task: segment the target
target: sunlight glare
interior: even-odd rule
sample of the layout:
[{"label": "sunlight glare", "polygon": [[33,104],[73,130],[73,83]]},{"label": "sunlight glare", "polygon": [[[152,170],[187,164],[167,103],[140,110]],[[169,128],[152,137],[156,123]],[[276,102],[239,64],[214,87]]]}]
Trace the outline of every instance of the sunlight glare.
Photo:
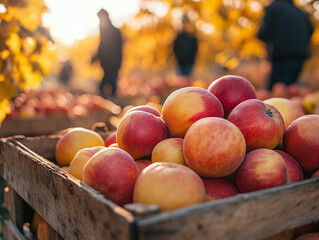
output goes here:
[{"label": "sunlight glare", "polygon": [[73,44],[76,40],[83,39],[90,35],[94,35],[98,34],[98,29],[99,21],[96,13],[102,8],[108,11],[112,21],[115,26],[119,27],[137,13],[139,9],[139,0],[122,0],[118,1],[112,0],[103,1],[95,0],[45,0],[45,3],[49,10],[50,11],[42,16],[43,26],[50,28],[50,32],[53,38],[59,42],[68,45]]}]

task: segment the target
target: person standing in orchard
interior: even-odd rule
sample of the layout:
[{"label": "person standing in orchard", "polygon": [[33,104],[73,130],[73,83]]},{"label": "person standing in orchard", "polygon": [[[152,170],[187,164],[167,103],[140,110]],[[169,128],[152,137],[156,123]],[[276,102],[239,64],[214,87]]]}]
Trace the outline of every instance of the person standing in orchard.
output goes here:
[{"label": "person standing in orchard", "polygon": [[92,58],[92,62],[99,59],[101,67],[103,68],[104,74],[100,84],[99,89],[101,96],[105,97],[109,96],[110,88],[111,86],[111,94],[113,97],[116,96],[117,84],[118,72],[121,66],[122,58],[122,38],[120,30],[115,27],[112,23],[106,10],[102,9],[98,13],[99,20],[100,22],[99,26],[100,30],[100,42],[98,47],[97,54]]},{"label": "person standing in orchard", "polygon": [[187,16],[184,16],[182,20],[182,28],[181,30],[177,35],[174,41],[173,46],[173,51],[177,60],[178,68],[179,75],[189,77],[192,73],[193,68],[195,61],[195,59],[197,54],[198,46],[197,39],[194,33],[189,30],[188,27],[190,23],[190,21]]},{"label": "person standing in orchard", "polygon": [[269,6],[265,8],[265,13],[258,34],[258,38],[266,43],[268,52],[268,57],[272,63],[272,68],[269,81],[269,90],[271,90],[274,84],[278,82],[284,82],[287,86],[293,83],[296,83],[305,61],[309,55],[309,44],[314,28],[307,14],[297,7],[292,0],[274,0]]}]

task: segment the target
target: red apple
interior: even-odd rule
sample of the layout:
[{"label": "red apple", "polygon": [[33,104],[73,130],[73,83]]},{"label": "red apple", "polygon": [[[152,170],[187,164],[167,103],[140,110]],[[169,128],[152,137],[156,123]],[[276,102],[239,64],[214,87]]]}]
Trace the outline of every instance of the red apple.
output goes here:
[{"label": "red apple", "polygon": [[251,99],[243,102],[236,106],[233,110],[228,117],[228,120],[234,124],[240,129],[243,134],[245,138],[246,142],[247,152],[255,149],[264,148],[272,149],[276,147],[282,140],[285,131],[285,127],[283,119],[279,111],[274,107],[259,100],[255,99]]},{"label": "red apple", "polygon": [[161,113],[155,108],[151,106],[147,105],[139,105],[141,106],[137,106],[130,109],[126,112],[126,114],[131,112],[134,111],[143,111],[153,114],[158,117],[160,117]]},{"label": "red apple", "polygon": [[238,170],[236,174],[236,184],[240,192],[244,193],[249,192],[260,190],[273,187],[278,186],[289,183],[290,180],[286,164],[284,160],[279,153],[273,150],[267,149],[258,149],[252,151],[247,154],[241,166]]},{"label": "red apple", "polygon": [[151,164],[153,163],[149,160],[143,159],[139,159],[141,160],[137,160],[135,161],[137,168],[137,175],[139,176],[140,174],[144,169],[145,168]]},{"label": "red apple", "polygon": [[198,120],[202,118],[209,117],[220,117],[222,118],[224,114],[222,105],[215,95],[208,91],[204,89],[197,87],[185,87],[171,93],[166,100],[163,105],[162,112],[162,116],[172,136],[179,137],[183,138],[191,125]]},{"label": "red apple", "polygon": [[169,134],[166,126],[162,118],[158,117],[153,114],[143,111],[132,111],[131,113],[127,113],[122,119],[119,124],[117,130],[117,143],[120,148],[128,152],[135,159],[151,155],[153,149],[157,143],[169,137]]},{"label": "red apple", "polygon": [[87,163],[84,167],[83,172],[83,182],[96,190],[100,192],[107,198],[117,204],[121,206],[128,203],[132,203],[133,191],[134,185],[137,178],[137,168],[134,160],[128,153],[121,149],[117,148],[107,148],[96,153]]},{"label": "red apple", "polygon": [[221,199],[234,196],[238,194],[238,191],[235,186],[226,180],[224,179],[203,178],[202,178],[206,191],[206,201],[211,201],[219,199]]},{"label": "red apple", "polygon": [[151,159],[153,163],[156,162],[165,162],[178,163],[184,165],[185,165],[185,162],[183,152],[183,139],[181,138],[167,138],[169,139],[165,139],[157,144],[153,149]]},{"label": "red apple", "polygon": [[116,143],[116,131],[114,131],[110,133],[106,138],[104,142],[105,147],[109,147],[111,144]]},{"label": "red apple", "polygon": [[307,115],[300,117],[291,123],[288,127],[285,134],[283,142],[285,151],[298,161],[302,168],[307,171],[314,171],[319,169],[319,115],[311,114],[313,115]]},{"label": "red apple", "polygon": [[205,187],[200,177],[193,171],[189,168],[180,164],[163,162],[158,162],[150,165],[143,170],[136,182],[134,190],[134,202],[146,204],[155,204],[159,206],[162,211],[169,211],[204,202],[205,198]]},{"label": "red apple", "polygon": [[257,99],[256,91],[254,87],[249,80],[243,77],[234,75],[226,75],[212,82],[208,88],[208,90],[212,93],[218,98],[222,105],[224,110],[225,117],[227,117],[232,110],[240,103],[246,100],[251,99]]},{"label": "red apple", "polygon": [[183,150],[186,164],[198,174],[203,177],[218,178],[229,175],[235,171],[241,164],[244,158],[246,149],[244,136],[236,126],[230,122],[222,118],[212,117],[208,117],[199,120],[192,125],[187,132],[184,139]]},{"label": "red apple", "polygon": [[303,180],[303,173],[302,169],[297,161],[291,156],[285,152],[280,150],[274,150],[281,155],[285,162],[287,166],[287,168],[291,182],[292,183],[297,182]]}]

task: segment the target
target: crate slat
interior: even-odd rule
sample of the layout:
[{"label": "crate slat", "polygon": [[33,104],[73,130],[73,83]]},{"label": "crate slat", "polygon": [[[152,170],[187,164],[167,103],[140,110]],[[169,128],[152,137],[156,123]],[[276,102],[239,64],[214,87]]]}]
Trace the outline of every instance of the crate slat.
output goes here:
[{"label": "crate slat", "polygon": [[315,178],[296,183],[246,194],[241,194],[231,198],[220,200],[186,208],[176,211],[153,216],[138,220],[137,223],[139,239],[166,240],[172,239],[176,240],[183,239],[214,239],[231,240],[262,239],[292,228],[310,223],[319,219],[319,178]]},{"label": "crate slat", "polygon": [[3,224],[3,236],[5,240],[26,240],[26,239],[16,226],[11,220],[5,220]]},{"label": "crate slat", "polygon": [[[2,163],[3,167],[2,172],[3,177],[12,188],[41,216],[45,219],[47,223],[65,239],[129,239],[133,236],[132,232],[134,219],[133,215],[129,212],[104,198],[101,194],[74,178],[56,165],[33,152],[18,141],[11,139],[1,139],[0,144],[0,158],[5,159]],[[52,144],[44,144],[46,138],[42,138],[42,144],[37,147],[52,146]]]}]

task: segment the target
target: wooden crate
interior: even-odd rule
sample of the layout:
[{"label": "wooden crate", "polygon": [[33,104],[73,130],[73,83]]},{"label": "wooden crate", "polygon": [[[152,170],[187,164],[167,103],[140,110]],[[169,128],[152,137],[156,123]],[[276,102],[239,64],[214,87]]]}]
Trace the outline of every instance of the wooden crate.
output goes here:
[{"label": "wooden crate", "polygon": [[62,115],[52,116],[44,118],[26,119],[5,119],[2,123],[0,129],[0,137],[5,137],[17,135],[32,136],[48,135],[53,134],[63,129],[74,127],[81,127],[90,129],[94,123],[99,122],[104,122],[109,128],[108,121],[109,117],[113,115],[110,111],[101,111],[97,112],[91,113],[85,116],[79,116],[69,117],[66,115]]},{"label": "wooden crate", "polygon": [[[7,239],[22,239],[24,238],[12,237],[16,231],[21,233],[21,200],[25,201],[48,222],[50,239],[132,239],[154,239],[158,240],[181,239],[211,239],[234,240],[261,239],[295,227],[319,220],[319,178],[308,179],[301,182],[246,194],[242,194],[229,198],[201,204],[169,212],[160,213],[150,207],[130,205],[125,209],[118,206],[105,198],[99,193],[73,177],[59,167],[54,162],[54,150],[59,136],[49,136],[45,137],[25,138],[11,138],[1,139],[0,144],[1,174],[9,186],[11,194],[7,197],[11,218],[4,227],[4,233]],[[127,209],[135,209],[129,212]],[[143,214],[136,215],[139,212]]]}]

